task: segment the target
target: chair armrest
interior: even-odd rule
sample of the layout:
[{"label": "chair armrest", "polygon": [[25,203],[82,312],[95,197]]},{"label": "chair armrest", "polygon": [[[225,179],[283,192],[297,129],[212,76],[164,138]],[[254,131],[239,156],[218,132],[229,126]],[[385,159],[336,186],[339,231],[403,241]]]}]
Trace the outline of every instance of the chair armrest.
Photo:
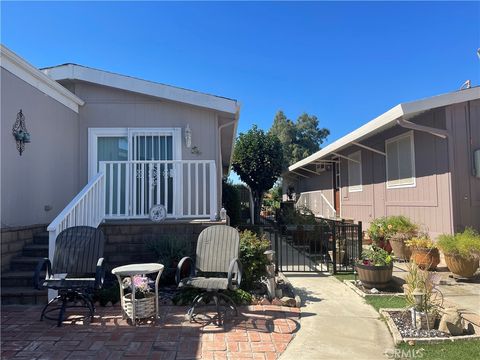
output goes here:
[{"label": "chair armrest", "polygon": [[44,259],[40,260],[36,267],[33,280],[34,284],[34,288],[39,290],[43,289],[43,287],[40,283],[40,274],[45,264],[46,266],[46,274],[45,279],[46,279],[50,278],[51,274],[51,263],[49,259],[47,258],[42,258]]},{"label": "chair armrest", "polygon": [[[242,264],[238,258],[236,258],[231,261],[229,268],[228,275],[228,287],[230,290],[234,290],[239,288],[242,278],[243,268]],[[238,272],[234,274],[236,275],[234,279],[233,277],[235,266],[236,264],[238,267]]]},{"label": "chair armrest", "polygon": [[177,268],[175,276],[176,284],[178,285],[182,279],[181,277],[181,273],[184,265],[187,261],[188,262],[190,263],[190,276],[194,276],[195,274],[194,264],[193,260],[189,257],[186,257],[182,258],[177,266]]},{"label": "chair armrest", "polygon": [[104,258],[99,258],[98,262],[97,262],[95,278],[95,286],[94,284],[95,289],[101,289],[103,286],[104,281],[105,277],[105,265]]}]

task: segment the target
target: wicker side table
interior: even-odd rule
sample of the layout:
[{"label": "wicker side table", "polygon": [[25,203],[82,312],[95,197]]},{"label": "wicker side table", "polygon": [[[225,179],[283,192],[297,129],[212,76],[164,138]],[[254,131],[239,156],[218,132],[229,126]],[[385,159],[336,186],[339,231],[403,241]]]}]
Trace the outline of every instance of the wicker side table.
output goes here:
[{"label": "wicker side table", "polygon": [[[134,264],[117,267],[112,270],[112,274],[116,275],[119,284],[121,305],[124,318],[127,317],[131,319],[134,325],[136,325],[136,319],[141,318],[148,317],[154,314],[156,319],[158,317],[159,309],[158,288],[160,277],[164,269],[164,265],[156,263],[144,263],[142,264]],[[135,299],[135,289],[133,276],[138,275],[143,275],[152,274],[157,272],[157,276],[155,282],[155,309],[153,312],[149,303],[151,298],[139,299]],[[131,299],[128,299],[128,295],[124,295],[122,280],[126,277],[130,277],[132,289]],[[142,301],[141,305],[143,309],[140,314],[136,314],[136,302],[140,301]]]}]

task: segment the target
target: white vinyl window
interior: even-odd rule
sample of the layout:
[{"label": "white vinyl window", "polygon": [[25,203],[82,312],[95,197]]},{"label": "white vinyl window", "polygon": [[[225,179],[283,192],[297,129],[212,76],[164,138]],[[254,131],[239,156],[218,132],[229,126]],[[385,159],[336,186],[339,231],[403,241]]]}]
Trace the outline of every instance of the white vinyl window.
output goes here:
[{"label": "white vinyl window", "polygon": [[348,156],[349,160],[348,161],[348,192],[357,192],[362,191],[362,176],[361,155],[361,151],[356,151],[358,152],[353,153]]},{"label": "white vinyl window", "polygon": [[387,182],[386,184],[388,189],[393,188],[412,187],[416,187],[415,170],[415,165],[414,142],[413,131],[408,132],[408,133],[386,140],[385,146],[386,150],[386,172]]}]

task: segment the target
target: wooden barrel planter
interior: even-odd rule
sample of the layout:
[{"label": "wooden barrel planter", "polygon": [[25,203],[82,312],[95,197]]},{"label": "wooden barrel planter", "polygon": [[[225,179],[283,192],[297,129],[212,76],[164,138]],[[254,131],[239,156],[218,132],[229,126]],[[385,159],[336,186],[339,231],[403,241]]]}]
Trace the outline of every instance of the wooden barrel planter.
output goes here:
[{"label": "wooden barrel planter", "polygon": [[429,248],[413,248],[411,259],[414,262],[423,270],[435,270],[437,266],[440,262],[440,254],[438,248],[427,249]]},{"label": "wooden barrel planter", "polygon": [[462,257],[458,255],[451,255],[445,254],[445,261],[447,265],[449,270],[453,273],[462,277],[469,278],[473,276],[478,268],[479,264],[479,259],[475,257],[467,258]]},{"label": "wooden barrel planter", "polygon": [[359,279],[364,287],[371,289],[371,288],[382,289],[388,287],[392,279],[393,263],[388,264],[390,265],[384,266],[373,266],[358,264],[356,266]]}]

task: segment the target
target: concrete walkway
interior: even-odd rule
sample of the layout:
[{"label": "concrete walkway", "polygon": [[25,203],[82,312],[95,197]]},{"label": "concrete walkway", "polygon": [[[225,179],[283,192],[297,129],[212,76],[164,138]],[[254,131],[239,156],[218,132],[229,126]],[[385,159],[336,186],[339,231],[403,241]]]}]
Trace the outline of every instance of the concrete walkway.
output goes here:
[{"label": "concrete walkway", "polygon": [[394,349],[394,345],[386,324],[379,319],[379,314],[361,298],[332,276],[314,273],[284,273],[288,279],[296,289],[305,305],[301,308],[300,330],[280,358],[281,360],[318,359],[349,359],[364,360],[386,359],[385,352]]}]

